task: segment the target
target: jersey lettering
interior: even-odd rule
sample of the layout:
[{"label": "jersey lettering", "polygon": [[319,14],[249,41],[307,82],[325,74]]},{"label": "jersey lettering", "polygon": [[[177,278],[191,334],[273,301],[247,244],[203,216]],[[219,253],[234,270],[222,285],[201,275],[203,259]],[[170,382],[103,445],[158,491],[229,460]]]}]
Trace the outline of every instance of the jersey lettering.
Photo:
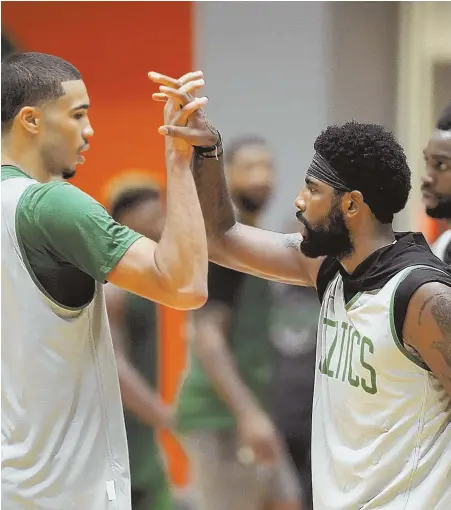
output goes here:
[{"label": "jersey lettering", "polygon": [[[333,339],[325,356],[320,360],[319,367],[320,372],[328,377],[337,379],[340,377],[342,381],[356,388],[361,388],[368,394],[377,394],[377,374],[375,368],[370,364],[371,355],[374,354],[374,344],[368,337],[363,336],[351,325],[343,320],[339,326],[338,321],[329,319],[326,316],[323,320],[324,330],[325,334],[330,337],[333,335]],[[337,343],[339,330],[341,330],[341,343],[338,355]],[[353,367],[359,367],[358,373],[354,373]],[[328,333],[328,330],[336,330]]]}]

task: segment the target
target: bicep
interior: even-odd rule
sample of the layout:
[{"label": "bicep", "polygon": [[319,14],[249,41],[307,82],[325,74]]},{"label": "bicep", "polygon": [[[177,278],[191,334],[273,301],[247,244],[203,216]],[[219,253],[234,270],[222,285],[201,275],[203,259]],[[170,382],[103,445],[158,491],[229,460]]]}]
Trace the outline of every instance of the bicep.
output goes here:
[{"label": "bicep", "polygon": [[403,330],[405,342],[417,350],[427,365],[439,379],[451,397],[451,287],[440,283],[429,283],[419,288],[410,301]]},{"label": "bicep", "polygon": [[282,234],[237,223],[211,248],[210,259],[223,266],[270,280],[302,286],[315,286],[318,272],[324,258],[310,259],[304,256],[299,249],[302,238],[299,234]]}]

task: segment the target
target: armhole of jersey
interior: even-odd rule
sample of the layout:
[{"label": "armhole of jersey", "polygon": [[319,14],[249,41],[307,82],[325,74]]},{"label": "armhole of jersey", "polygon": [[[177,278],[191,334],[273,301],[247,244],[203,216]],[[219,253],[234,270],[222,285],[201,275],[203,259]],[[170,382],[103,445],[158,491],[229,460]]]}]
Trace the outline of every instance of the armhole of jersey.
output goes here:
[{"label": "armhole of jersey", "polygon": [[14,220],[15,224],[15,235],[17,243],[23,263],[28,273],[34,284],[46,300],[54,312],[58,315],[66,315],[71,312],[77,315],[87,307],[93,300],[97,292],[97,285],[94,291],[92,298],[88,303],[80,307],[70,307],[56,301],[46,290],[39,281],[32,268],[26,253],[25,247],[23,243],[19,229],[18,220],[18,212],[29,188],[23,192],[18,201],[16,208],[15,216]]},{"label": "armhole of jersey", "polygon": [[[395,343],[399,349],[408,359],[421,368],[431,373],[431,369],[422,361],[410,353],[406,348],[402,339],[402,332],[405,318],[410,300],[412,296],[422,285],[433,282],[443,281],[443,277],[448,277],[449,281],[444,283],[451,286],[451,276],[437,268],[430,266],[413,266],[405,273],[397,284],[391,296],[390,309],[390,329]],[[415,272],[416,276],[415,280],[409,277]],[[423,275],[419,278],[418,271],[422,271]]]}]

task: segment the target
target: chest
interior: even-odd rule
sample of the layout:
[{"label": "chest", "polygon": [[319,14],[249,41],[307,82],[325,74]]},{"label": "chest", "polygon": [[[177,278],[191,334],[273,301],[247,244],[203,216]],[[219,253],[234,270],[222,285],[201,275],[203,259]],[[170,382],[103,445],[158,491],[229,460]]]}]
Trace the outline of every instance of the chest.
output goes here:
[{"label": "chest", "polygon": [[320,315],[318,335],[317,370],[324,383],[333,391],[339,394],[351,392],[352,398],[369,398],[382,391],[382,387],[399,369],[408,371],[410,362],[404,358],[398,347],[393,318],[391,289],[383,289],[369,293],[360,293],[353,297],[351,301],[345,302],[341,279],[337,278],[331,285],[325,295]]}]

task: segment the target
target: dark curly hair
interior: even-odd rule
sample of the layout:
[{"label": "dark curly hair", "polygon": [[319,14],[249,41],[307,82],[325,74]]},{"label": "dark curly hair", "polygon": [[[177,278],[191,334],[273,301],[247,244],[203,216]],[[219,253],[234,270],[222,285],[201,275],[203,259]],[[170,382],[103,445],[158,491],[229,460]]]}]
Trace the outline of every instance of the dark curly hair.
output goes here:
[{"label": "dark curly hair", "polygon": [[440,116],[439,120],[438,120],[436,125],[436,129],[440,130],[447,131],[451,130],[451,104],[450,102],[444,109]]},{"label": "dark curly hair", "polygon": [[411,188],[411,173],[402,147],[391,132],[379,125],[352,121],[341,126],[331,125],[316,138],[313,148],[330,163],[350,187],[361,192],[365,201],[376,218],[380,223],[387,224],[392,222],[395,214],[404,208],[408,199]]}]

